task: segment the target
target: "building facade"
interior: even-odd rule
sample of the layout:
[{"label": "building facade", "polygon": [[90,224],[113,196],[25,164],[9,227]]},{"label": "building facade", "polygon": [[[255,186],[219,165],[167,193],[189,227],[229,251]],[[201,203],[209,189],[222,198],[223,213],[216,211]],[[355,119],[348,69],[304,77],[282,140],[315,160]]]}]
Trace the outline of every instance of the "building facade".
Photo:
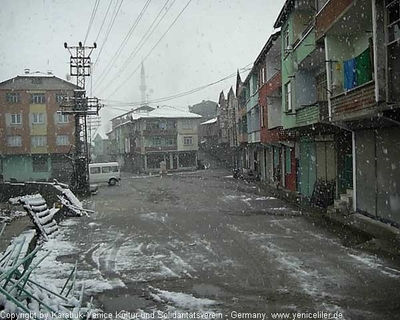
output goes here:
[{"label": "building facade", "polygon": [[0,83],[0,170],[5,180],[14,179],[18,181],[58,179],[69,184],[72,167],[70,157],[74,149],[74,118],[69,115],[62,115],[59,111],[59,106],[64,96],[72,96],[77,86],[54,76],[50,73],[31,73],[27,69],[24,74]]},{"label": "building facade", "polygon": [[202,116],[170,107],[163,106],[144,112],[131,112],[123,116],[119,121],[115,121],[115,125],[112,130],[108,135],[116,143],[111,142],[112,145],[117,145],[116,158],[125,170],[136,172],[159,172],[161,167],[161,162],[164,162],[167,170],[177,170],[194,169],[197,165],[198,150],[199,146],[198,132],[198,128],[201,117]]},{"label": "building facade", "polygon": [[335,208],[356,211],[395,223],[400,223],[400,187],[397,182],[399,178],[400,151],[400,119],[399,102],[400,52],[398,27],[400,7],[398,1],[355,0],[287,0],[273,25],[281,30],[269,38],[255,61],[251,70],[243,82],[238,72],[236,86],[237,107],[234,119],[227,127],[236,126],[236,168],[253,170],[260,173],[262,180],[278,184],[287,190],[294,191],[314,204],[325,207],[333,204]]}]

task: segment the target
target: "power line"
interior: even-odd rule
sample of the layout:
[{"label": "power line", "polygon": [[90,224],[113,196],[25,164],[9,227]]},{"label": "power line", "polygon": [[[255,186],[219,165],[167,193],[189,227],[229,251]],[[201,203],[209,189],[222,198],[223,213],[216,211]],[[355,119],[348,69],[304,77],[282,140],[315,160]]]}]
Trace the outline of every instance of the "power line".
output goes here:
[{"label": "power line", "polygon": [[[169,101],[189,95],[205,89],[209,87],[224,81],[235,76],[236,76],[236,72],[231,74],[218,80],[184,92],[177,94],[161,98],[155,99],[147,102],[150,103],[157,103]],[[138,106],[143,103],[138,101],[136,102],[122,102],[114,100],[102,100],[102,102],[106,103],[108,108],[120,110],[127,111],[126,109],[115,107],[118,106]],[[249,63],[249,64],[239,69],[239,70],[244,72],[252,69],[248,67],[253,63]],[[107,101],[112,102],[107,104]],[[114,105],[114,107],[110,106]]]},{"label": "power line", "polygon": [[107,10],[102,22],[101,26],[94,42],[98,42],[97,41],[102,30],[104,25],[110,9],[113,2],[113,0],[110,0]]},{"label": "power line", "polygon": [[[108,38],[119,12],[121,7],[124,0],[121,0],[118,6],[118,1],[117,0],[116,5],[114,8],[113,14],[108,27],[104,41],[99,53],[94,64],[94,66],[96,66],[99,60],[101,54],[106,44]],[[117,5],[118,7],[117,9]]]},{"label": "power line", "polygon": [[104,77],[111,68],[113,64],[112,64],[117,58],[121,53],[124,48],[128,42],[133,33],[137,27],[145,12],[150,4],[152,0],[147,0],[144,6],[139,14],[136,18],[133,24],[125,37],[117,50],[114,55],[103,70],[101,74],[97,80],[94,85],[96,88],[101,81],[102,77]]},{"label": "power line", "polygon": [[[164,10],[168,4],[169,0],[167,0],[150,26],[145,33],[132,52],[128,58],[121,67],[117,73],[104,87],[108,87],[111,83],[113,83],[115,79],[119,77],[121,72],[128,66],[131,61],[141,49],[154,32],[157,28],[160,23],[174,4],[176,0],[173,0],[172,4],[166,9],[168,10]],[[164,11],[164,13],[161,18],[153,29],[152,28],[155,23],[163,11]],[[97,85],[95,89],[97,89],[100,85],[102,81],[100,81]]]},{"label": "power line", "polygon": [[[185,6],[163,34],[157,42],[152,48],[142,61],[143,62],[147,59],[157,46],[162,40],[173,26],[186,9],[192,1],[193,0],[189,0]],[[108,96],[109,97],[111,96],[120,90],[123,85],[134,75],[139,68],[140,68],[141,64],[139,64],[136,68],[121,85]]]},{"label": "power line", "polygon": [[100,0],[96,0],[93,8],[92,13],[88,27],[85,37],[84,42],[85,45],[88,36],[90,32],[92,26],[98,9],[99,3],[100,5]]}]

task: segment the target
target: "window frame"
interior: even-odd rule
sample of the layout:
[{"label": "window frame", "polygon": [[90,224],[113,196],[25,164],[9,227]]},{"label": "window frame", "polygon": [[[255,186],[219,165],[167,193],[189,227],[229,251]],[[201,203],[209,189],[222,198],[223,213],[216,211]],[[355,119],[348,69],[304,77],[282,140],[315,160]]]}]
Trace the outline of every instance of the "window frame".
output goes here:
[{"label": "window frame", "polygon": [[289,112],[293,111],[292,98],[292,94],[291,81],[290,81],[285,84],[285,108],[287,112]]},{"label": "window frame", "polygon": [[[70,138],[69,140],[70,136],[68,135],[65,134],[61,135],[57,135],[56,138],[56,146],[69,146],[70,144]],[[60,143],[60,142],[64,142],[65,143]],[[62,138],[64,139],[61,139]]]},{"label": "window frame", "polygon": [[[44,124],[44,113],[32,113],[32,124]],[[38,119],[35,118],[38,117]],[[38,120],[40,121],[37,121]]]},{"label": "window frame", "polygon": [[[11,119],[10,124],[13,125],[21,125],[22,123],[22,115],[21,113],[17,113],[15,114],[11,114]],[[16,120],[18,121],[13,121]]]},{"label": "window frame", "polygon": [[186,146],[193,146],[193,136],[184,136],[183,139],[183,145]]},{"label": "window frame", "polygon": [[16,92],[7,92],[6,95],[6,102],[9,103],[18,103],[22,100],[21,99],[20,93]]},{"label": "window frame", "polygon": [[[7,146],[10,147],[22,147],[22,136],[18,135],[9,135],[11,136],[7,136]],[[10,143],[11,139],[13,139],[13,141],[18,141],[18,143]]]},{"label": "window frame", "polygon": [[45,104],[46,102],[46,98],[44,93],[32,93],[31,96],[31,101],[30,99],[31,104]]},{"label": "window frame", "polygon": [[[57,119],[57,123],[62,124],[70,123],[69,122],[69,116],[68,114],[64,114],[60,112],[58,112],[57,115],[58,115]],[[65,121],[60,121],[62,118],[63,120],[63,118],[67,120]]]},{"label": "window frame", "polygon": [[47,136],[45,135],[32,135],[31,138],[31,147],[34,148],[39,148],[46,147],[47,145]]}]

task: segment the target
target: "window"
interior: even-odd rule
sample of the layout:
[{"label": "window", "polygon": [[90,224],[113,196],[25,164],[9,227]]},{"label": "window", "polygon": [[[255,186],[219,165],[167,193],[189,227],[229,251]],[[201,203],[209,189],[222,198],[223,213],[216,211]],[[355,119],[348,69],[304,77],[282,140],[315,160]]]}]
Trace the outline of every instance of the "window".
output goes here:
[{"label": "window", "polygon": [[56,102],[60,104],[61,103],[63,102],[63,95],[59,94],[56,94]]},{"label": "window", "polygon": [[161,138],[159,137],[153,137],[151,141],[151,146],[160,146],[161,144]]},{"label": "window", "polygon": [[31,104],[44,104],[45,102],[45,94],[43,93],[39,93],[37,94],[31,94]]},{"label": "window", "polygon": [[43,124],[44,122],[44,114],[42,113],[33,113],[32,116],[32,123],[37,124]]},{"label": "window", "polygon": [[18,93],[7,93],[6,96],[6,101],[10,103],[16,103],[20,102],[20,94]]},{"label": "window", "polygon": [[11,124],[14,125],[21,124],[22,122],[22,118],[21,114],[12,114],[11,117]]},{"label": "window", "polygon": [[285,101],[286,111],[292,111],[292,103],[291,88],[291,84],[289,81],[286,85],[285,83]]},{"label": "window", "polygon": [[100,167],[91,167],[90,169],[90,173],[93,174],[100,174]]},{"label": "window", "polygon": [[184,138],[183,136],[183,141],[185,146],[188,146],[193,145],[193,137],[191,136],[185,136]]},{"label": "window", "polygon": [[31,146],[34,147],[43,147],[47,146],[47,136],[32,136],[31,139]]},{"label": "window", "polygon": [[69,116],[66,114],[58,113],[58,123],[69,123]]},{"label": "window", "polygon": [[57,135],[56,140],[56,145],[59,146],[66,146],[70,144],[69,141],[69,136],[67,135]]},{"label": "window", "polygon": [[102,173],[108,173],[112,172],[111,167],[107,166],[108,167],[102,167]]},{"label": "window", "polygon": [[400,1],[396,0],[387,0],[386,2],[387,14],[387,26],[388,40],[389,44],[396,41],[400,39]]},{"label": "window", "polygon": [[174,140],[172,137],[170,138],[165,138],[165,145],[170,146],[175,145]]},{"label": "window", "polygon": [[22,140],[21,136],[8,136],[7,139],[7,143],[9,147],[18,147],[22,146]]},{"label": "window", "polygon": [[193,128],[192,121],[190,120],[183,120],[183,124],[182,125],[183,129],[188,130],[192,129]]},{"label": "window", "polygon": [[289,29],[287,28],[284,32],[284,48],[285,50],[289,50],[291,48],[290,41],[289,33]]},{"label": "window", "polygon": [[33,158],[32,159],[33,171],[36,172],[47,172],[48,170],[48,161],[47,156],[43,155],[35,155],[31,157]]}]

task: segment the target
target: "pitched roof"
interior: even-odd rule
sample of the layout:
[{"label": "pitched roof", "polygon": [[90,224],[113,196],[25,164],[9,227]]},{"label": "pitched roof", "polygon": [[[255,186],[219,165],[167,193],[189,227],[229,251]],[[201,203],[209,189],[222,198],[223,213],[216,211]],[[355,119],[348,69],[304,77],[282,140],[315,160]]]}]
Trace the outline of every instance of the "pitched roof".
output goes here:
[{"label": "pitched roof", "polygon": [[286,1],[277,18],[275,23],[274,24],[274,28],[280,28],[284,24],[292,10],[294,9],[295,5],[295,0],[286,0]]},{"label": "pitched roof", "polygon": [[191,112],[179,109],[169,106],[160,106],[149,112],[145,113],[132,113],[131,118],[133,120],[137,120],[143,118],[185,118],[189,119],[191,118],[193,119],[202,118],[202,116]]},{"label": "pitched roof", "polygon": [[[55,76],[55,75],[47,73],[43,73],[38,71],[39,72],[30,73],[19,75],[13,78],[0,82],[0,89],[21,90],[70,90],[79,89],[81,88],[72,83]],[[36,78],[41,80],[35,81],[31,81]]]},{"label": "pitched roof", "polygon": [[202,123],[200,123],[200,125],[204,125],[216,123],[217,121],[217,117],[213,118],[209,120]]},{"label": "pitched roof", "polygon": [[255,65],[259,63],[261,59],[265,56],[266,53],[268,53],[275,43],[275,42],[279,37],[281,33],[282,32],[278,31],[270,36],[260,53],[256,59],[254,63]]}]

